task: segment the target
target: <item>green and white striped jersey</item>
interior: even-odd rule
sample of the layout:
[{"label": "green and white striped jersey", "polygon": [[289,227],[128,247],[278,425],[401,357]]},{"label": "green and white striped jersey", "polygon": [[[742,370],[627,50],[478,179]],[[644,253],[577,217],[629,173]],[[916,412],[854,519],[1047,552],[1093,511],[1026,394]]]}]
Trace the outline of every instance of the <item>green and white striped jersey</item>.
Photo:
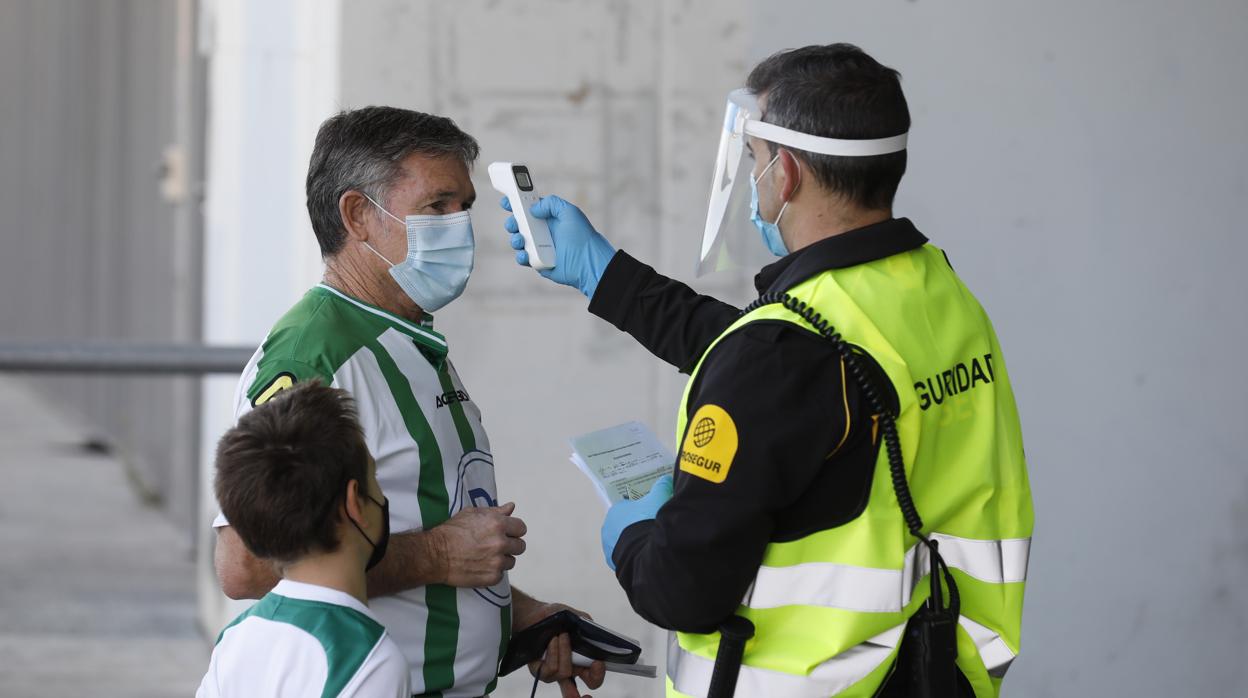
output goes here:
[{"label": "green and white striped jersey", "polygon": [[[390,503],[391,528],[395,533],[435,527],[466,507],[498,505],[493,459],[481,416],[448,359],[447,341],[432,329],[432,318],[414,324],[321,283],[310,291],[279,320],[243,372],[236,397],[236,418],[296,382],[315,378],[353,394],[367,443],[377,465],[377,478]],[[451,697],[484,695],[494,689],[498,663],[511,631],[511,593],[507,578],[490,588],[461,589],[435,584],[371,600],[369,605],[386,626],[411,665],[411,691]],[[229,525],[220,517],[216,525]]]},{"label": "green and white striped jersey", "polygon": [[195,698],[410,698],[408,663],[378,620],[363,603],[343,591],[283,579],[270,593],[237,618],[220,633],[206,673]]}]

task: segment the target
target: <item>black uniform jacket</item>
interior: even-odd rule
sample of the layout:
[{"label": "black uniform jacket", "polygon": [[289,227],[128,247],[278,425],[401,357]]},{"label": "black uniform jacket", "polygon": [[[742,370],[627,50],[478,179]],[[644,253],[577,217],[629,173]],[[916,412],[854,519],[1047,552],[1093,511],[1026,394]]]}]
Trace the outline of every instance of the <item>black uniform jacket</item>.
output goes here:
[{"label": "black uniform jacket", "polygon": [[[675,494],[654,519],[635,523],[624,530],[613,552],[617,577],[637,614],[664,628],[700,633],[711,632],[739,606],[770,542],[792,541],[854,519],[866,505],[878,451],[871,410],[830,342],[785,321],[757,321],[726,336],[707,356],[690,391],[686,418],[691,419],[703,406],[714,405],[730,415],[739,439],[721,483],[675,468]],[[633,336],[655,355],[689,374],[712,342],[740,316],[740,309],[695,292],[619,251],[607,267],[590,304],[590,311]],[[921,247],[927,240],[908,219],[893,219],[822,240],[761,269],[754,282],[759,292],[782,292],[826,270],[853,266]],[[835,325],[836,309],[818,309]]]}]

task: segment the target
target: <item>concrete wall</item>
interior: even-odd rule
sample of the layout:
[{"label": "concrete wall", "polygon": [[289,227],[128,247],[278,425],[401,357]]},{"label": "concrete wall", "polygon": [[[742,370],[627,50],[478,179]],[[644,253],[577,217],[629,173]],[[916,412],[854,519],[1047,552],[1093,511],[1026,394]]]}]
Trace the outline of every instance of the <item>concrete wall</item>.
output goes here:
[{"label": "concrete wall", "polygon": [[1006,682],[1008,696],[1241,695],[1242,640],[1248,633],[1248,593],[1241,581],[1248,572],[1248,485],[1241,349],[1248,340],[1248,281],[1240,267],[1248,252],[1238,209],[1248,193],[1248,141],[1241,131],[1246,97],[1248,6],[1241,2],[850,2],[775,1],[753,3],[751,59],[804,44],[851,40],[902,72],[914,120],[909,171],[897,204],[949,257],[995,319],[1019,400],[1038,518],[1025,617],[1024,650]]},{"label": "concrete wall", "polygon": [[[198,201],[194,182],[197,158],[195,63],[185,41],[188,1],[134,0],[70,1],[0,0],[0,239],[5,244],[0,263],[0,341],[94,339],[188,341],[198,338],[198,275],[191,262],[198,253]],[[63,406],[74,410],[121,451],[137,482],[151,498],[166,503],[174,520],[190,531],[194,513],[197,383],[185,378],[101,378],[74,376],[31,380]],[[186,177],[180,190],[161,195],[161,166],[170,145],[180,145]]]}]

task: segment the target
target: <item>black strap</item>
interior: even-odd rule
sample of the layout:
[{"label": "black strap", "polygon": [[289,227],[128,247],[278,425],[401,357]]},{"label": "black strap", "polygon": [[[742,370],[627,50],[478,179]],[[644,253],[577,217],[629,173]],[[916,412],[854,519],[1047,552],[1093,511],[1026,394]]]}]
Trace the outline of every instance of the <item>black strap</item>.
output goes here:
[{"label": "black strap", "polygon": [[[954,695],[956,674],[956,627],[960,611],[960,596],[954,579],[939,551],[938,542],[922,534],[923,523],[913,500],[905,472],[904,459],[896,424],[896,416],[884,400],[884,392],[870,376],[861,358],[826,319],[804,302],[785,293],[765,293],[741,312],[744,315],[766,305],[779,304],[805,321],[834,346],[878,417],[879,428],[883,436],[894,491],[909,532],[929,551],[930,597],[907,626],[906,639],[917,643],[917,652],[910,653],[914,658],[912,691],[915,696],[941,697]],[[947,586],[948,606],[944,602],[944,591],[941,584],[942,576]]]}]

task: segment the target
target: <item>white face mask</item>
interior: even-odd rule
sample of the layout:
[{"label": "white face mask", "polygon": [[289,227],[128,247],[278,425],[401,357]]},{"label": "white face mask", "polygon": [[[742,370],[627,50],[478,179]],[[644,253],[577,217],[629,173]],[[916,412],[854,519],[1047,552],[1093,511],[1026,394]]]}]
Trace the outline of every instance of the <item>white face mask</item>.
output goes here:
[{"label": "white face mask", "polygon": [[440,215],[408,215],[405,222],[392,214],[366,194],[366,198],[391,218],[405,225],[407,240],[407,257],[396,265],[365,241],[364,245],[390,266],[389,272],[405,293],[425,312],[434,312],[462,295],[473,268],[475,244],[469,211]]}]

